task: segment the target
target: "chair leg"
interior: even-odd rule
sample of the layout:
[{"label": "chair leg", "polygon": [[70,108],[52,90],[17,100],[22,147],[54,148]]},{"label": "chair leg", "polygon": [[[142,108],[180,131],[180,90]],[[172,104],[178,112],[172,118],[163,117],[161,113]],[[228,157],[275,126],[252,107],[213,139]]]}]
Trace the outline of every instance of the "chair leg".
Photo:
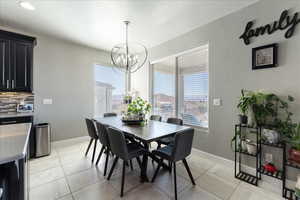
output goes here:
[{"label": "chair leg", "polygon": [[177,200],[177,187],[176,172],[176,163],[173,163],[174,175],[173,173],[174,179],[174,188],[175,196],[175,200]]},{"label": "chair leg", "polygon": [[141,170],[142,170],[142,165],[141,161],[139,157],[136,157],[137,162]]},{"label": "chair leg", "polygon": [[160,162],[159,162],[155,172],[151,181],[152,182],[154,182],[156,177],[158,173],[160,168],[163,161],[163,159],[160,159]]},{"label": "chair leg", "polygon": [[187,163],[186,159],[184,159],[182,160],[186,169],[188,173],[190,178],[193,185],[196,185],[193,177],[189,167]]},{"label": "chair leg", "polygon": [[97,144],[98,140],[96,138],[94,141],[94,147],[92,159],[92,164],[94,161],[94,159],[96,151]]},{"label": "chair leg", "polygon": [[104,172],[104,176],[106,176],[107,168],[109,157],[109,152],[110,152],[107,148],[106,154],[106,158]]},{"label": "chair leg", "polygon": [[133,164],[131,159],[130,161],[130,167],[133,172]]},{"label": "chair leg", "polygon": [[172,163],[173,162],[169,161],[169,173],[173,172],[172,171]]},{"label": "chair leg", "polygon": [[110,180],[112,174],[116,165],[119,158],[117,157],[115,157],[114,161],[109,173],[107,180]]},{"label": "chair leg", "polygon": [[126,166],[126,162],[124,159],[123,163],[122,176],[121,188],[121,192],[120,197],[123,197],[124,186],[125,178],[125,172]]},{"label": "chair leg", "polygon": [[87,156],[91,145],[94,139],[92,138],[91,138],[87,149],[85,155],[86,156]]},{"label": "chair leg", "polygon": [[96,164],[97,166],[100,160],[102,155],[105,148],[106,147],[102,146],[101,150],[97,159]]}]

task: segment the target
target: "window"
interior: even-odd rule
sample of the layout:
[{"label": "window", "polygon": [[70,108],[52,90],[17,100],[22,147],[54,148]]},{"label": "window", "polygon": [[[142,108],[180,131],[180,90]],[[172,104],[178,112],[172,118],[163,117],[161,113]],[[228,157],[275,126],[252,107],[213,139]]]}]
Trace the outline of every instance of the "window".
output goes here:
[{"label": "window", "polygon": [[178,91],[179,115],[183,120],[185,124],[191,124],[189,125],[199,126],[207,128],[208,126],[208,72],[207,68],[208,58],[208,53],[207,49],[205,50],[197,51],[192,53],[186,54],[178,57]]},{"label": "window", "polygon": [[171,57],[162,61],[152,64],[152,78],[153,82],[152,87],[152,92],[153,114],[158,114],[162,116],[164,121],[169,117],[178,117],[183,119],[184,124],[208,128],[208,49],[208,45],[205,45],[197,50],[177,56]]},{"label": "window", "polygon": [[162,62],[157,63],[153,65],[153,103],[152,101],[153,107],[153,114],[161,115],[164,119],[175,116],[175,110],[176,112],[175,105],[175,69],[174,60],[172,59],[167,59]]},{"label": "window", "polygon": [[111,67],[103,66],[99,65],[95,65],[94,69],[95,79],[95,100],[94,115],[100,117],[98,116],[103,116],[103,113],[108,112],[114,112],[120,114],[123,109],[123,98],[125,94],[125,73],[117,70],[115,70]]}]

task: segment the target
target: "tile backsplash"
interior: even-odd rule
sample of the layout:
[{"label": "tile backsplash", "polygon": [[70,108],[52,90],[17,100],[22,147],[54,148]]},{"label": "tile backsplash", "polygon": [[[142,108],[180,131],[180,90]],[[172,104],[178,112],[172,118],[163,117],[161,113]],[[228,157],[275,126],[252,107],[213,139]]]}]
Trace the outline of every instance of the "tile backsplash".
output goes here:
[{"label": "tile backsplash", "polygon": [[6,92],[0,93],[0,113],[12,113],[17,112],[17,105],[23,102],[26,104],[34,104],[34,94],[30,93],[24,93]]}]

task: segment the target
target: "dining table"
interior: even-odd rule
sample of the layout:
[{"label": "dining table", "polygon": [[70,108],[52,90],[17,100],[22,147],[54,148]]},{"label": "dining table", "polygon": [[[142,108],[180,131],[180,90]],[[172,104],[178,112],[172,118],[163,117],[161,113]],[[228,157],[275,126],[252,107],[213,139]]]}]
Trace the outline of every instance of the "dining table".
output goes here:
[{"label": "dining table", "polygon": [[[141,169],[141,182],[149,182],[147,174],[148,161],[148,157],[152,158],[155,162],[159,163],[159,159],[151,153],[150,148],[150,143],[158,140],[162,138],[167,137],[173,136],[177,133],[191,128],[191,127],[163,122],[152,120],[148,120],[138,125],[130,125],[123,122],[121,117],[117,116],[112,117],[106,117],[94,118],[94,120],[103,124],[120,130],[126,135],[134,138],[142,144],[144,148],[147,152],[143,157]],[[163,162],[163,168],[169,169],[169,166]]]}]

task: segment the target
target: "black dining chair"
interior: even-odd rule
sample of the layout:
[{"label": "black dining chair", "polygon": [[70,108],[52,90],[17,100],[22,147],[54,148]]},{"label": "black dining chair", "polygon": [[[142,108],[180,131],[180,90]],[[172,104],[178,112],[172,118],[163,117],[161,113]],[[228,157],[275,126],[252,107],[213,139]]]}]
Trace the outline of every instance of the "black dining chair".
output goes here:
[{"label": "black dining chair", "polygon": [[94,162],[94,158],[96,150],[98,139],[99,139],[97,133],[94,121],[91,119],[85,118],[87,119],[85,119],[88,132],[88,134],[90,137],[90,141],[88,147],[86,151],[85,156],[87,156],[90,148],[93,142],[94,142],[94,148],[92,158],[92,163]]},{"label": "black dining chair", "polygon": [[159,115],[151,115],[150,118],[150,120],[159,121],[163,120],[161,119],[163,118]]},{"label": "black dining chair", "polygon": [[97,131],[99,140],[102,145],[102,147],[98,156],[96,163],[97,166],[99,162],[103,153],[106,153],[106,156],[104,170],[104,176],[106,176],[107,168],[108,163],[110,154],[111,153],[109,141],[107,130],[108,127],[105,125],[99,122],[96,122]]},{"label": "black dining chair", "polygon": [[111,113],[105,113],[104,112],[103,117],[113,117],[117,116],[117,113],[109,112]]},{"label": "black dining chair", "polygon": [[152,153],[156,156],[160,157],[160,160],[153,177],[151,182],[154,182],[157,175],[162,164],[164,159],[169,161],[172,162],[173,169],[174,183],[175,200],[177,200],[177,190],[176,169],[176,162],[182,160],[183,163],[188,174],[193,185],[195,185],[195,182],[187,162],[185,158],[191,154],[191,152],[194,133],[194,129],[187,129],[176,134],[175,136],[174,145],[168,145],[156,150],[153,150]]},{"label": "black dining chair", "polygon": [[145,155],[148,152],[138,143],[126,143],[126,140],[123,132],[119,130],[112,128],[108,128],[108,135],[110,143],[111,150],[114,154],[116,156],[114,160],[113,164],[110,170],[107,180],[110,180],[111,177],[119,158],[123,160],[122,177],[121,187],[121,191],[120,195],[122,198],[123,194],[125,177],[125,166],[128,165],[128,161],[132,159],[136,158],[137,161],[142,171],[141,162],[139,156]]},{"label": "black dining chair", "polygon": [[[168,137],[167,137],[157,140],[158,147],[156,148],[161,148],[162,143],[163,145],[167,145],[171,144],[174,140],[174,137],[172,136]],[[178,118],[168,118],[167,120],[167,124],[168,123],[179,125],[183,125],[183,120]]]}]

